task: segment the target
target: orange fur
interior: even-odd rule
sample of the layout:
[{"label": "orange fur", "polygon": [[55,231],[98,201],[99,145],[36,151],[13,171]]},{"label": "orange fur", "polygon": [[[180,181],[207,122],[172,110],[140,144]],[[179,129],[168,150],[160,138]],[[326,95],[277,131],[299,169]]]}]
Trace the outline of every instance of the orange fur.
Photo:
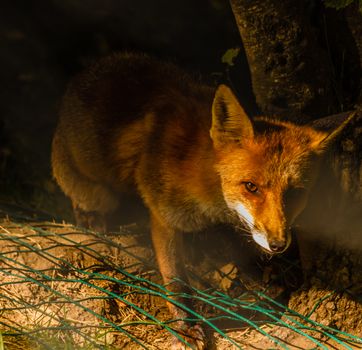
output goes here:
[{"label": "orange fur", "polygon": [[[103,59],[73,80],[64,98],[58,126],[53,140],[52,163],[54,176],[62,189],[71,199],[80,224],[90,224],[80,220],[82,213],[97,212],[102,217],[116,208],[124,192],[135,188],[151,213],[152,238],[163,279],[167,283],[176,278],[186,279],[182,261],[182,233],[199,230],[218,222],[229,222],[248,229],[259,244],[270,252],[280,252],[286,249],[290,241],[289,229],[295,218],[303,209],[318,171],[318,161],[329,135],[305,126],[300,126],[267,118],[257,118],[252,121],[246,114],[228,87],[221,85],[217,91],[196,81],[172,64],[158,62],[146,56],[130,54],[122,54]],[[185,316],[178,308],[169,307],[175,317]],[[181,284],[173,283],[169,288],[174,291],[183,291]],[[203,348],[202,338],[196,345]]]}]

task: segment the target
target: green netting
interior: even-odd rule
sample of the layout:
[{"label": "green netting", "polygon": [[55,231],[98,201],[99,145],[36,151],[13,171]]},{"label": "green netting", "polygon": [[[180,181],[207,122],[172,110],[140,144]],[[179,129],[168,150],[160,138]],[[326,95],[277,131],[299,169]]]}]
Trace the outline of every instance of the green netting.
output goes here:
[{"label": "green netting", "polygon": [[[147,333],[149,328],[171,334],[182,340],[175,328],[175,321],[159,316],[153,311],[152,300],[168,301],[187,311],[191,315],[190,322],[197,322],[218,335],[238,349],[248,349],[247,345],[232,338],[221,325],[232,322],[234,328],[256,331],[273,342],[278,349],[289,349],[289,344],[272,332],[266,331],[266,327],[282,327],[307,339],[320,349],[329,349],[320,339],[330,339],[342,349],[352,349],[356,345],[362,346],[361,338],[318,323],[293,311],[260,291],[247,291],[234,298],[217,289],[201,290],[193,287],[191,294],[182,294],[183,298],[191,300],[200,307],[197,312],[175,301],[165,287],[157,282],[157,271],[148,260],[138,261],[129,246],[123,246],[113,238],[88,231],[81,232],[70,226],[52,223],[32,224],[21,222],[4,221],[0,227],[1,252],[0,269],[1,278],[0,287],[0,321],[3,337],[24,337],[41,349],[117,349],[123,347],[119,344],[133,343],[135,348],[158,348],[153,344],[147,344],[135,329]],[[121,336],[129,340],[116,343],[114,339]],[[113,313],[106,310],[109,305],[117,305]],[[114,257],[112,249],[122,252]],[[142,298],[146,298],[148,307],[141,302]],[[142,271],[142,266],[148,266],[147,273]],[[132,260],[123,259],[128,254]]]}]

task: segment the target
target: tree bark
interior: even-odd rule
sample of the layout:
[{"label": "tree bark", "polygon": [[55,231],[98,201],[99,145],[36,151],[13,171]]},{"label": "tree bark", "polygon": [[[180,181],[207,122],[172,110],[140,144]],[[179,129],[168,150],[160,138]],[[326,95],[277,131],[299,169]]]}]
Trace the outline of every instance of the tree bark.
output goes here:
[{"label": "tree bark", "polygon": [[[345,9],[345,17],[347,21],[349,29],[354,40],[356,50],[358,54],[359,60],[359,73],[359,77],[361,77],[362,63],[362,14],[358,7],[358,2],[353,3]],[[357,101],[358,105],[362,105],[362,82],[360,78],[356,87],[356,91],[359,91],[359,96]]]},{"label": "tree bark", "polygon": [[248,59],[256,101],[263,113],[287,116],[291,119],[298,119],[301,113],[317,117],[331,114],[336,111],[332,90],[327,53],[317,45],[318,35],[310,20],[310,11],[303,0],[289,0],[285,1],[267,0],[231,0],[231,5]]}]

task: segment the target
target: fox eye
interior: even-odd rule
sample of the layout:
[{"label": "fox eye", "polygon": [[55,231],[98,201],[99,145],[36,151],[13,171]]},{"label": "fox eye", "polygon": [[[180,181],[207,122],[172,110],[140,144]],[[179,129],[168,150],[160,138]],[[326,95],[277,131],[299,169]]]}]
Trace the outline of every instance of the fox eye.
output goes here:
[{"label": "fox eye", "polygon": [[245,186],[246,188],[249,192],[254,193],[258,191],[258,188],[254,183],[250,182],[245,182]]}]

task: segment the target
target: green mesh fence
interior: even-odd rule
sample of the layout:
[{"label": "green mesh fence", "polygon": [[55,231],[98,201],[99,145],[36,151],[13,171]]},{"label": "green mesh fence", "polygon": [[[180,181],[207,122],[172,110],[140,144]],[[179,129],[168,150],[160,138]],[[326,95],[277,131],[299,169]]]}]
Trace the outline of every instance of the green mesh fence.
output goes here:
[{"label": "green mesh fence", "polygon": [[170,320],[165,309],[165,301],[175,304],[192,315],[190,321],[197,321],[229,346],[224,348],[249,349],[247,343],[230,335],[222,325],[231,324],[232,328],[242,330],[246,333],[257,332],[261,338],[267,338],[274,344],[271,348],[290,349],[288,343],[279,335],[269,331],[275,327],[308,339],[316,349],[330,349],[321,339],[330,339],[341,349],[351,349],[362,345],[361,338],[318,323],[286,307],[260,291],[249,291],[233,297],[217,289],[192,289],[192,293],[182,295],[185,299],[190,299],[199,306],[194,311],[174,301],[164,286],[159,283],[159,277],[149,258],[139,259],[133,252],[134,244],[123,245],[113,237],[77,230],[71,226],[53,223],[29,223],[4,220],[0,226],[1,253],[0,268],[0,312],[1,346],[6,338],[9,345],[20,341],[19,349],[118,349],[122,348],[137,349],[159,349],[172,334],[182,340],[175,328],[175,320]]}]

